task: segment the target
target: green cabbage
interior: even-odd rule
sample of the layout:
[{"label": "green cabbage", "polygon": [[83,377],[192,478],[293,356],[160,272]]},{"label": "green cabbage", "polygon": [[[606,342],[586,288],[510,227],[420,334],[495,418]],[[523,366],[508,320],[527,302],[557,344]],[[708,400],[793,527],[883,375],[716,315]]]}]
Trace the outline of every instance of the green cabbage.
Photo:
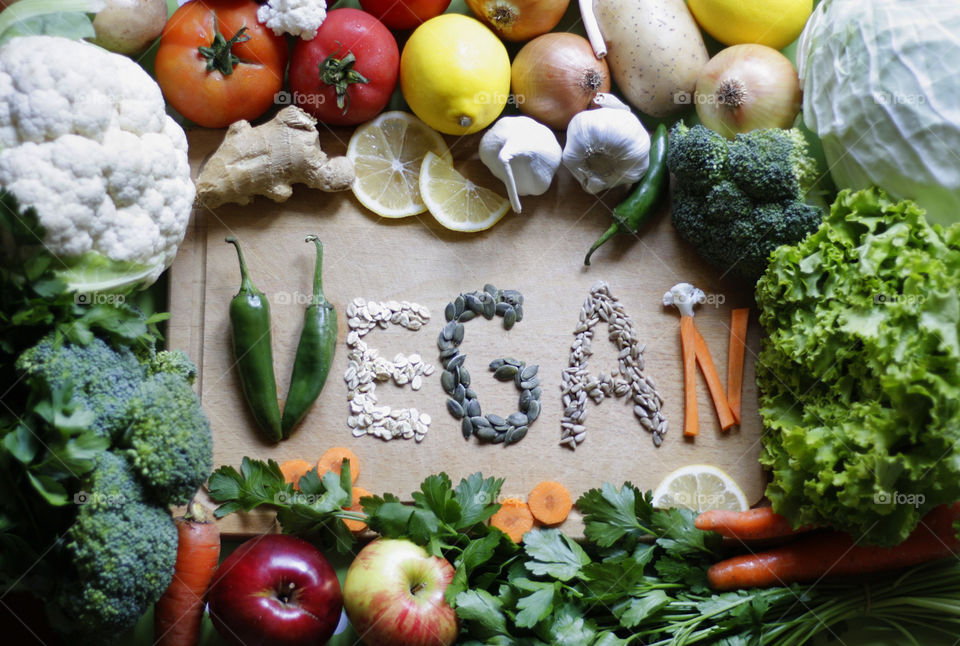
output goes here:
[{"label": "green cabbage", "polygon": [[956,72],[960,54],[960,2],[954,0],[825,0],[816,9],[802,34],[797,53],[798,70],[803,80],[803,119],[820,138],[837,188],[861,189],[877,185],[896,198],[916,200],[927,212],[931,221],[947,225],[960,220],[960,78]]},{"label": "green cabbage", "polygon": [[946,229],[927,223],[922,209],[910,201],[895,202],[875,188],[858,192],[842,191],[820,229],[798,244],[777,249],[756,289],[761,324],[766,331],[758,361],[757,378],[764,429],[761,461],[773,475],[766,492],[774,507],[796,524],[828,524],[873,544],[895,544],[907,536],[923,513],[939,504],[960,500],[960,225]]}]

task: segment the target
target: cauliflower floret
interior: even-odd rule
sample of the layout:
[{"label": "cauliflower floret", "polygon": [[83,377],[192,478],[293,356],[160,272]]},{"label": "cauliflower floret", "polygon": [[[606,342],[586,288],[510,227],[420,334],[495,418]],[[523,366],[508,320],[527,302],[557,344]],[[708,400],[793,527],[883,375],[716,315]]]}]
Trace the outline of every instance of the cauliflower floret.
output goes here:
[{"label": "cauliflower floret", "polygon": [[161,90],[145,71],[132,60],[84,42],[49,36],[32,36],[13,39],[0,48],[0,185],[14,194],[25,207],[34,207],[45,232],[44,245],[70,267],[62,277],[76,290],[112,289],[135,283],[151,284],[173,260],[187,227],[195,194],[187,154],[187,141],[184,132],[166,113]]},{"label": "cauliflower floret", "polygon": [[326,2],[322,0],[270,0],[265,4],[261,5],[256,12],[258,21],[268,27],[278,36],[287,33],[295,36],[299,36],[304,40],[311,40],[316,36],[318,29],[326,18]]}]

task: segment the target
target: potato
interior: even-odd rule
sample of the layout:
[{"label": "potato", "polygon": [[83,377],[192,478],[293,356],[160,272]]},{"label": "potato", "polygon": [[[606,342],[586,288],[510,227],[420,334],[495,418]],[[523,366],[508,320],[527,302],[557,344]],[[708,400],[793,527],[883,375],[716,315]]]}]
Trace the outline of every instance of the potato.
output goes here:
[{"label": "potato", "polygon": [[[597,22],[608,50],[607,60],[614,79],[630,104],[647,115],[655,117],[664,117],[690,107],[698,74],[709,58],[700,30],[683,0],[592,0]],[[591,0],[586,0],[580,5],[589,4]]]},{"label": "potato", "polygon": [[113,52],[129,55],[142,52],[160,35],[168,17],[167,0],[107,0],[106,7],[97,13],[93,22],[94,30],[96,35],[93,42]]}]

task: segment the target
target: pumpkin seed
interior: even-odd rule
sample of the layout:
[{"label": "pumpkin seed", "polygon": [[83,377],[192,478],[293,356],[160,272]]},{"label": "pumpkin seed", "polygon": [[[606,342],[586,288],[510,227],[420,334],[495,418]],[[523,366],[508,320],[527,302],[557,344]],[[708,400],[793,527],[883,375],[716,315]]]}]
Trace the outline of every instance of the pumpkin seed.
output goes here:
[{"label": "pumpkin seed", "polygon": [[519,408],[525,411],[533,399],[530,390],[522,390],[519,399]]},{"label": "pumpkin seed", "polygon": [[[521,304],[517,304],[514,308],[516,315],[516,322],[520,322],[523,318],[523,307]],[[522,297],[521,302],[522,304]]]},{"label": "pumpkin seed", "polygon": [[507,381],[513,379],[518,372],[517,366],[507,365],[503,365],[495,370],[493,377],[500,381]]},{"label": "pumpkin seed", "polygon": [[495,314],[499,316],[503,316],[508,309],[513,309],[509,303],[503,302],[498,302],[495,307]]},{"label": "pumpkin seed", "polygon": [[456,317],[455,312],[455,305],[451,302],[446,305],[444,312],[444,315],[447,322],[452,321]]},{"label": "pumpkin seed", "polygon": [[542,395],[542,387],[538,386],[530,389],[531,396],[533,399],[540,400]]},{"label": "pumpkin seed", "polygon": [[510,303],[514,305],[522,305],[523,301],[523,295],[517,290],[508,289],[502,291],[503,299]]},{"label": "pumpkin seed", "polygon": [[474,432],[478,438],[483,441],[491,442],[495,441],[498,434],[492,427],[486,426],[488,427],[483,427],[475,428]]},{"label": "pumpkin seed", "polygon": [[465,367],[461,366],[458,370],[459,383],[466,387],[470,386],[471,380],[470,375],[468,371]]},{"label": "pumpkin seed", "polygon": [[464,296],[465,302],[467,308],[477,314],[482,314],[484,311],[484,307],[480,300],[476,296],[472,294],[468,294]]},{"label": "pumpkin seed", "polygon": [[466,415],[470,416],[471,418],[475,417],[479,417],[481,414],[481,407],[477,399],[467,399],[465,403],[465,409]]},{"label": "pumpkin seed", "polygon": [[505,439],[506,433],[504,432],[500,432],[502,433],[497,433],[493,439],[491,440],[493,444],[502,443],[506,440]]},{"label": "pumpkin seed", "polygon": [[463,408],[460,403],[453,399],[447,399],[446,404],[447,408],[449,412],[455,419],[459,419],[463,418],[464,414]]},{"label": "pumpkin seed", "polygon": [[[484,417],[480,416],[471,416],[471,421],[473,426],[475,430],[482,428],[492,428],[492,426],[488,420]],[[475,399],[470,401],[476,401]]]},{"label": "pumpkin seed", "polygon": [[503,326],[505,330],[509,330],[513,327],[517,320],[516,310],[513,308],[509,308],[503,316]]},{"label": "pumpkin seed", "polygon": [[539,378],[533,378],[533,379],[521,382],[520,386],[524,389],[529,389],[531,390],[539,386],[540,382]]},{"label": "pumpkin seed", "polygon": [[446,369],[451,371],[463,365],[466,357],[466,355],[462,354],[458,354],[453,356],[446,360],[445,367]]},{"label": "pumpkin seed", "polygon": [[506,420],[509,425],[516,426],[520,426],[528,424],[528,418],[525,414],[518,412],[514,412],[508,416]]},{"label": "pumpkin seed", "polygon": [[440,355],[441,360],[444,360],[454,356],[459,352],[458,348],[454,347],[450,347],[441,352]]},{"label": "pumpkin seed", "polygon": [[488,283],[483,286],[483,291],[489,294],[495,300],[499,300],[500,296],[500,291],[496,287]]},{"label": "pumpkin seed", "polygon": [[441,384],[444,391],[449,394],[453,394],[454,391],[457,385],[455,374],[449,370],[445,370],[441,375]]},{"label": "pumpkin seed", "polygon": [[527,381],[533,379],[537,375],[539,367],[536,363],[525,367],[520,373],[522,381]]},{"label": "pumpkin seed", "polygon": [[488,299],[482,304],[483,310],[483,314],[486,319],[491,319],[494,317],[496,308],[496,302],[492,299]]},{"label": "pumpkin seed", "polygon": [[454,302],[455,310],[455,319],[460,317],[463,312],[465,308],[465,302],[462,296],[458,296]]},{"label": "pumpkin seed", "polygon": [[524,425],[522,426],[518,426],[513,428],[505,434],[504,442],[504,446],[518,442],[526,436],[528,430],[528,426]]},{"label": "pumpkin seed", "polygon": [[458,320],[462,322],[467,322],[474,319],[478,315],[470,310],[465,310],[461,315]]},{"label": "pumpkin seed", "polygon": [[452,341],[448,340],[441,334],[438,338],[438,343],[437,341],[438,348],[442,351],[449,349],[453,346]]},{"label": "pumpkin seed", "polygon": [[478,399],[478,395],[477,395],[476,391],[468,387],[466,390],[466,397],[469,399]]},{"label": "pumpkin seed", "polygon": [[464,326],[460,323],[456,323],[453,333],[452,338],[454,342],[458,345],[463,342],[465,330]]},{"label": "pumpkin seed", "polygon": [[469,417],[464,417],[461,424],[461,429],[464,439],[469,439],[473,432],[473,428],[472,423]]},{"label": "pumpkin seed", "polygon": [[490,362],[489,366],[490,370],[495,370],[504,365],[504,361],[501,357],[500,359],[496,359]]},{"label": "pumpkin seed", "polygon": [[[453,340],[456,329],[459,324],[454,320],[450,320],[444,327],[441,332],[442,337],[447,340]],[[460,344],[456,340],[455,343]]]},{"label": "pumpkin seed", "polygon": [[493,414],[489,414],[485,417],[492,426],[502,426],[506,424],[506,420],[498,415]]},{"label": "pumpkin seed", "polygon": [[513,367],[521,368],[525,365],[524,362],[518,360],[510,357],[503,358],[504,364],[515,366]]},{"label": "pumpkin seed", "polygon": [[527,405],[525,411],[528,419],[528,423],[531,423],[536,420],[539,416],[541,409],[541,405],[539,401],[535,400],[531,400]]}]

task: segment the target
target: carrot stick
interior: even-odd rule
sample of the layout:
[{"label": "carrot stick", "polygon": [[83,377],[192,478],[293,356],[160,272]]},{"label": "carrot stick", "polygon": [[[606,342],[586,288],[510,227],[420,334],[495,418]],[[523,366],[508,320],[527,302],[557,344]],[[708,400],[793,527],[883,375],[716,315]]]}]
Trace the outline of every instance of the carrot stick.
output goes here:
[{"label": "carrot stick", "polygon": [[568,490],[562,484],[552,481],[542,481],[531,492],[528,499],[528,505],[535,520],[545,525],[552,525],[564,522],[572,508],[572,498]]},{"label": "carrot stick", "polygon": [[729,407],[728,401],[708,347],[700,332],[694,326],[695,353],[697,362],[701,368],[717,413],[721,428],[724,432],[735,425],[735,419]]},{"label": "carrot stick", "polygon": [[[360,487],[353,486],[351,493],[351,506],[344,508],[349,511],[362,512],[363,510],[360,501],[361,498],[371,496],[372,493]],[[350,531],[354,533],[361,533],[367,529],[367,525],[365,522],[351,519],[343,519],[343,522]]]},{"label": "carrot stick", "polygon": [[899,545],[889,548],[858,545],[850,536],[837,532],[807,535],[789,544],[764,552],[739,556],[716,563],[708,570],[708,578],[712,587],[717,590],[766,587],[817,580],[825,576],[857,575],[907,567],[960,553],[960,544],[952,523],[960,518],[960,502],[952,505],[938,507],[928,513],[908,538]]},{"label": "carrot stick", "polygon": [[712,510],[701,513],[695,518],[695,525],[698,529],[717,532],[725,537],[747,541],[768,539],[788,536],[811,530],[813,526],[809,525],[794,529],[786,518],[776,513],[769,507],[763,507],[744,511]]},{"label": "carrot stick", "polygon": [[684,425],[683,436],[688,437],[696,437],[699,432],[699,425],[697,405],[696,382],[696,359],[695,340],[696,332],[692,316],[682,315],[680,320],[681,326],[681,341],[683,361],[684,401]]},{"label": "carrot stick", "polygon": [[349,460],[350,468],[351,484],[355,483],[358,477],[360,469],[359,461],[355,454],[349,449],[344,447],[333,447],[325,452],[318,461],[317,466],[318,476],[322,478],[327,471],[333,471],[339,475],[344,460]]},{"label": "carrot stick", "polygon": [[185,516],[176,519],[178,534],[177,556],[173,578],[169,587],[155,605],[154,622],[154,646],[195,646],[199,641],[207,588],[215,572],[220,552],[220,534],[211,514],[198,503],[193,502]]},{"label": "carrot stick", "polygon": [[730,339],[729,343],[727,391],[728,402],[736,424],[741,424],[741,397],[747,332],[750,308],[736,308],[731,311]]},{"label": "carrot stick", "polygon": [[299,490],[299,482],[302,477],[314,467],[307,460],[297,459],[292,459],[284,462],[279,466],[286,482],[293,485],[295,490]]},{"label": "carrot stick", "polygon": [[534,525],[534,519],[528,505],[525,501],[514,498],[507,498],[501,502],[500,508],[490,519],[490,525],[499,529],[509,536],[514,543],[521,542],[524,534],[532,529]]}]

